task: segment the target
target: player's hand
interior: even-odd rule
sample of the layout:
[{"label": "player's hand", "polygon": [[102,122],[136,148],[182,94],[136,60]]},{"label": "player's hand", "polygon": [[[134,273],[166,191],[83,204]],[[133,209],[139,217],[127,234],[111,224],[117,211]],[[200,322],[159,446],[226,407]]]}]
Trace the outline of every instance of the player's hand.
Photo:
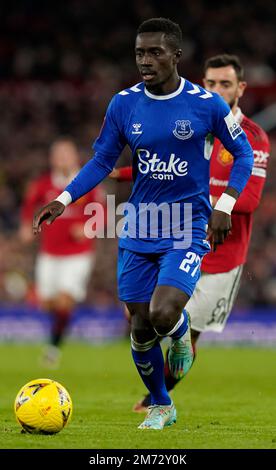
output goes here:
[{"label": "player's hand", "polygon": [[84,227],[83,223],[75,223],[77,224],[73,224],[69,229],[69,232],[74,241],[79,242],[83,241],[85,238]]},{"label": "player's hand", "polygon": [[33,223],[33,234],[35,235],[40,232],[41,232],[41,225],[43,221],[47,221],[47,225],[51,224],[56,218],[62,214],[65,208],[65,205],[58,201],[55,200],[53,201],[39,209],[34,216]]},{"label": "player's hand", "polygon": [[216,251],[217,245],[222,244],[227,236],[231,230],[232,225],[231,220],[231,216],[221,211],[217,210],[213,210],[213,211],[209,220],[208,227],[207,236],[206,240],[210,241],[212,251]]},{"label": "player's hand", "polygon": [[31,241],[32,243],[34,239],[32,231],[32,227],[31,223],[27,222],[23,222],[19,229],[18,234],[20,241],[24,244],[29,244]]},{"label": "player's hand", "polygon": [[117,180],[118,179],[120,174],[119,169],[115,169],[115,167],[108,176],[110,177],[108,178],[115,179]]},{"label": "player's hand", "polygon": [[214,208],[219,198],[214,196],[210,196],[210,200],[212,208]]}]

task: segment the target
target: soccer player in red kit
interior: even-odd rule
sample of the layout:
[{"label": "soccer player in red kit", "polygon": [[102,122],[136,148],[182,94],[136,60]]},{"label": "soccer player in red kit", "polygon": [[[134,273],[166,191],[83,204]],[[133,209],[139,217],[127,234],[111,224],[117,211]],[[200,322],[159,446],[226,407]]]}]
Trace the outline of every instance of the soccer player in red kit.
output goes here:
[{"label": "soccer player in red kit", "polygon": [[[55,224],[46,226],[40,237],[40,246],[35,268],[35,280],[37,293],[42,309],[52,314],[52,324],[50,344],[44,356],[45,365],[53,366],[58,364],[60,353],[59,347],[63,339],[75,305],[85,299],[88,283],[93,269],[95,258],[95,239],[91,240],[84,235],[84,225],[90,216],[84,214],[85,205],[95,201],[104,204],[104,192],[99,186],[67,208]],[[78,172],[80,168],[79,153],[75,143],[69,138],[60,138],[52,144],[49,155],[51,170],[28,185],[22,208],[21,217],[20,237],[23,242],[33,242],[32,225],[32,220],[34,212],[39,206],[44,205],[59,195],[60,193]]]},{"label": "soccer player in red kit", "polygon": [[[239,99],[243,96],[246,86],[243,76],[243,69],[238,57],[231,55],[224,54],[209,58],[205,64],[203,81],[205,88],[209,91],[219,93],[230,106],[237,121],[245,132],[254,152],[254,164],[251,176],[245,188],[236,203],[232,212],[232,227],[231,232],[222,245],[218,245],[215,252],[211,252],[204,257],[201,266],[201,277],[196,286],[194,293],[188,302],[186,308],[191,318],[191,328],[192,342],[194,347],[201,333],[210,330],[218,332],[222,332],[225,326],[238,292],[243,266],[246,261],[253,223],[253,213],[259,204],[265,181],[270,148],[268,137],[262,128],[244,115],[238,105]],[[233,157],[223,146],[218,139],[215,139],[211,158],[210,173],[210,194],[213,206],[227,186],[232,165]],[[122,181],[131,179],[131,167],[126,167],[114,170],[110,176]],[[166,384],[168,390],[172,390],[179,380],[172,377],[167,362],[165,366]],[[144,399],[135,405],[134,411],[143,412],[150,401],[147,394]]]}]

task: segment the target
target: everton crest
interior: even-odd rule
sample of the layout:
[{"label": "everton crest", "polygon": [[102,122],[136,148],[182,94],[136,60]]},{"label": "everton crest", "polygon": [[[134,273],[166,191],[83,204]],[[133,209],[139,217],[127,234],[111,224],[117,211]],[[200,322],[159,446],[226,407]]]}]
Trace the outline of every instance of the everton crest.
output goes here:
[{"label": "everton crest", "polygon": [[194,130],[191,129],[191,121],[187,120],[178,120],[175,122],[176,126],[174,130],[173,129],[173,134],[179,139],[184,140],[188,139],[193,135],[194,131]]}]

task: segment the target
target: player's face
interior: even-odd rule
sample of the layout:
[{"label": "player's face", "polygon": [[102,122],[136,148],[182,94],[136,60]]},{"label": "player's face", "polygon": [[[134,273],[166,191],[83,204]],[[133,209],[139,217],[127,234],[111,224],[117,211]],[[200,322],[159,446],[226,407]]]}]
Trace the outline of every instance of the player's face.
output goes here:
[{"label": "player's face", "polygon": [[203,80],[204,86],[208,91],[215,92],[222,96],[227,103],[229,104],[230,108],[234,108],[238,103],[239,99],[243,94],[246,87],[246,82],[242,81],[239,81],[234,68],[231,64],[230,65],[217,68],[211,68],[211,67],[206,70],[205,76]]},{"label": "player's face", "polygon": [[175,80],[178,76],[176,66],[181,55],[181,49],[173,50],[166,40],[164,33],[155,32],[157,33],[142,33],[137,35],[135,47],[136,63],[147,89],[162,93],[166,91],[165,86],[171,83],[173,87]]},{"label": "player's face", "polygon": [[68,141],[58,142],[53,145],[51,151],[50,160],[51,166],[53,171],[60,173],[66,176],[68,176],[78,168],[79,164],[79,156],[76,148],[74,144]]}]

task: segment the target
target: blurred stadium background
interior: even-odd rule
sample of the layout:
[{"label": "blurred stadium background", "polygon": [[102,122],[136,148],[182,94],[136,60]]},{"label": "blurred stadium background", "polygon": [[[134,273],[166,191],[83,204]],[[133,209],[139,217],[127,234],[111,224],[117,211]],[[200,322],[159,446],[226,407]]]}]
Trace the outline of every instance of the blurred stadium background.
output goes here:
[{"label": "blurred stadium background", "polygon": [[[50,143],[61,134],[71,134],[80,146],[83,162],[91,156],[91,144],[98,134],[107,103],[113,94],[139,80],[135,65],[133,50],[136,27],[145,19],[156,16],[170,17],[181,25],[184,35],[184,56],[180,68],[181,74],[193,81],[201,83],[203,61],[209,56],[224,52],[238,54],[245,66],[248,88],[240,104],[244,113],[256,120],[269,134],[272,149],[267,181],[261,206],[256,213],[250,252],[233,316],[223,335],[205,335],[205,341],[238,341],[274,343],[276,338],[276,72],[276,4],[274,0],[252,0],[242,8],[240,0],[233,0],[228,4],[204,0],[185,1],[141,0],[136,2],[110,0],[106,6],[102,1],[61,0],[57,2],[28,0],[17,2],[12,0],[1,3],[0,65],[0,340],[41,340],[47,332],[47,318],[39,313],[34,293],[33,276],[36,243],[27,248],[20,243],[18,235],[20,208],[24,191],[29,181],[47,169],[48,163],[47,151]],[[99,240],[96,269],[91,280],[87,301],[74,316],[71,331],[72,336],[100,340],[106,337],[121,337],[127,328],[117,296],[116,274],[117,240]],[[130,184],[106,180],[104,184],[108,193],[115,193],[118,203],[127,199],[130,189]],[[119,165],[130,162],[128,153],[121,157]]]}]

